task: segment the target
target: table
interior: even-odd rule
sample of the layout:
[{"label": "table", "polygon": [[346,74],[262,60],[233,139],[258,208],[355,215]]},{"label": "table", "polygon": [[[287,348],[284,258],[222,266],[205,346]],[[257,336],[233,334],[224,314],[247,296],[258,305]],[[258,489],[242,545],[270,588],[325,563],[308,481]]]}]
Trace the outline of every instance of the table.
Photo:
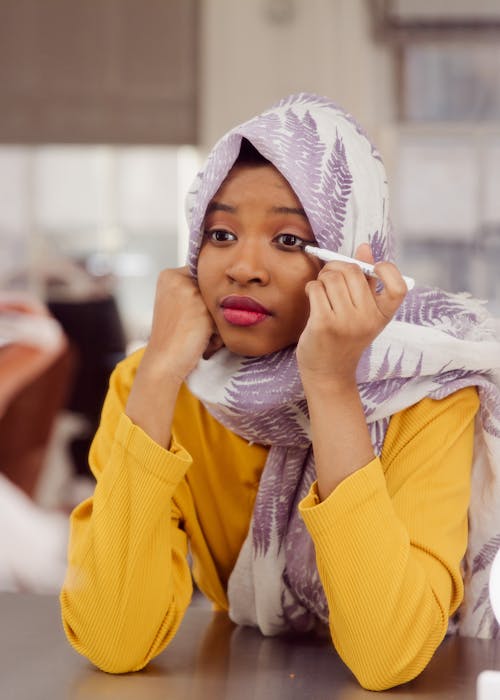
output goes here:
[{"label": "table", "polygon": [[429,698],[474,700],[477,674],[484,669],[500,669],[500,640],[450,638],[445,640],[424,672],[415,681],[380,695],[361,689],[328,642],[319,638],[265,638],[255,629],[235,627],[224,613],[213,613],[205,602],[196,602],[190,607],[176,637],[167,649],[143,671],[134,674],[110,675],[97,670],[69,646],[62,631],[58,602],[55,596],[26,594],[0,593],[0,700],[283,700],[365,700],[379,698],[402,700]]}]

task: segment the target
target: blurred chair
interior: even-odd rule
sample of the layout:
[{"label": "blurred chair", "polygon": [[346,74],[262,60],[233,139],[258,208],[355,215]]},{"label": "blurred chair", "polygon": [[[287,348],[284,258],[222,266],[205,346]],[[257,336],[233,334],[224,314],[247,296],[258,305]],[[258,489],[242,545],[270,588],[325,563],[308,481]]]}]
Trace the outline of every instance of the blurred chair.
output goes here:
[{"label": "blurred chair", "polygon": [[109,377],[117,362],[125,357],[126,345],[126,336],[114,294],[115,278],[107,262],[101,259],[97,275],[87,258],[75,259],[59,257],[46,262],[45,267],[38,269],[39,278],[45,289],[44,297],[50,312],[60,324],[68,340],[75,363],[73,381],[65,403],[65,410],[82,419],[80,431],[70,439],[68,447],[71,457],[75,476],[93,478],[88,466],[88,454],[91,442],[99,424],[101,410],[108,387]]},{"label": "blurred chair", "polygon": [[107,392],[110,374],[119,360],[125,356],[126,340],[117,304],[112,294],[106,294],[99,298],[67,299],[48,300],[48,307],[53,315],[60,323],[69,341],[75,364],[73,381],[65,403],[65,409],[85,418],[86,427],[70,441],[69,447],[76,476],[91,476],[88,464],[88,454],[91,442],[99,424],[102,405]]}]

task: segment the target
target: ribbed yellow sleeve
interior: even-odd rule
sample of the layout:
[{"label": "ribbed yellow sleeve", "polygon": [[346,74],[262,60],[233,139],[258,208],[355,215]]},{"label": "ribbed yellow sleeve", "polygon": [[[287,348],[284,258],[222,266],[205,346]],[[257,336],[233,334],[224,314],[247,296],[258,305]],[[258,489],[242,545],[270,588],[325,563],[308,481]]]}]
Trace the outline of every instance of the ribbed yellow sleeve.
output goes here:
[{"label": "ribbed yellow sleeve", "polygon": [[329,604],[331,633],[336,649],[364,687],[379,691],[410,680],[424,668],[446,633],[449,618],[464,597],[460,565],[467,543],[467,520],[474,417],[478,407],[477,392],[471,387],[441,401],[426,399],[391,419],[382,455],[344,480],[324,502],[320,503],[315,484],[300,506],[300,511],[315,544],[319,572]]},{"label": "ribbed yellow sleeve", "polygon": [[[126,416],[124,408],[143,352],[139,351],[119,364],[112,375],[99,426],[90,451],[90,465],[97,481],[94,495],[75,509],[71,517],[67,573],[60,597],[64,629],[72,646],[103,670],[114,673],[133,671],[142,668],[168,644],[175,634],[191,598],[194,578],[198,586],[218,609],[227,609],[226,583],[247,533],[260,476],[267,454],[266,448],[248,443],[216,422],[184,386],[180,391],[172,429],[173,440],[169,452],[158,445]],[[188,544],[192,566],[188,562]]]},{"label": "ribbed yellow sleeve", "polygon": [[105,671],[117,673],[140,669],[166,645],[176,632],[192,594],[192,583],[187,561],[187,538],[183,529],[182,516],[171,497],[191,463],[189,455],[175,443],[168,452],[148,438],[123,412],[123,402],[131,384],[132,374],[123,372],[112,377],[99,430],[92,445],[90,463],[97,480],[94,496],[78,506],[72,514],[67,574],[61,594],[61,605],[65,631],[73,647]]},{"label": "ribbed yellow sleeve", "polygon": [[[174,636],[192,596],[192,575],[200,589],[218,608],[227,609],[226,584],[247,532],[267,449],[234,435],[214,419],[185,387],[181,388],[174,418],[172,447],[168,451],[156,444],[126,417],[124,409],[141,353],[128,357],[113,373],[99,428],[92,445],[90,463],[97,482],[94,496],[78,506],[72,514],[67,575],[61,595],[62,622],[72,646],[99,667],[110,672],[128,672],[145,666]],[[424,668],[446,631],[448,618],[460,603],[463,593],[460,565],[467,542],[467,514],[474,417],[479,403],[475,389],[465,389],[442,401],[425,400],[391,418],[382,455],[342,482],[324,502],[320,503],[314,486],[299,508],[315,545],[318,567],[329,605],[331,634],[337,650],[365,687],[380,689],[408,681]],[[192,573],[188,563],[188,542],[192,561]]]}]

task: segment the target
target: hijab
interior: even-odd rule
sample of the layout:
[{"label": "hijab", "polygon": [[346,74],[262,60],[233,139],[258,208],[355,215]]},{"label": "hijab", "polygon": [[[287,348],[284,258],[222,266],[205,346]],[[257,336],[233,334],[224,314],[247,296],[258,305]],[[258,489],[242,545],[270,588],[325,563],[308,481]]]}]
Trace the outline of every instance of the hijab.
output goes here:
[{"label": "hijab", "polygon": [[[231,617],[237,623],[255,625],[267,636],[289,629],[307,630],[319,622],[328,623],[329,610],[316,566],[314,545],[298,512],[298,503],[306,496],[315,478],[308,411],[293,346],[261,357],[239,357],[223,347],[209,359],[202,359],[187,380],[189,388],[220,423],[247,440],[270,447],[256,497],[250,528],[227,586]],[[464,562],[465,600],[450,627],[466,635],[493,636],[498,630],[488,599],[488,572],[500,543],[500,345],[497,324],[487,313],[483,304],[465,295],[451,294],[435,288],[415,287],[406,297],[397,314],[364,353],[357,368],[357,383],[376,456],[380,455],[391,416],[427,397],[439,400],[467,386],[476,385],[481,403],[476,425],[471,501],[469,511],[469,542]],[[303,93],[286,97],[261,114],[229,131],[214,147],[187,195],[186,207],[190,234],[188,263],[195,277],[206,209],[238,157],[243,137],[280,171],[300,199],[318,244],[351,257],[359,244],[368,240],[376,261],[394,259],[394,246],[389,214],[387,178],[380,154],[350,115],[326,98]]]}]

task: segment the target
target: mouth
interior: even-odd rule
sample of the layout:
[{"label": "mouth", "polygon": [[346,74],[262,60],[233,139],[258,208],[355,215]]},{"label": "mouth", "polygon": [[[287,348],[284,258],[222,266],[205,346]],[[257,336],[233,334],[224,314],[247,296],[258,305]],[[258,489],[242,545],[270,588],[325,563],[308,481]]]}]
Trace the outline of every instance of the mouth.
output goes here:
[{"label": "mouth", "polygon": [[241,326],[251,326],[261,322],[272,315],[270,311],[250,297],[233,295],[224,298],[221,303],[222,313],[225,320],[232,325]]}]

